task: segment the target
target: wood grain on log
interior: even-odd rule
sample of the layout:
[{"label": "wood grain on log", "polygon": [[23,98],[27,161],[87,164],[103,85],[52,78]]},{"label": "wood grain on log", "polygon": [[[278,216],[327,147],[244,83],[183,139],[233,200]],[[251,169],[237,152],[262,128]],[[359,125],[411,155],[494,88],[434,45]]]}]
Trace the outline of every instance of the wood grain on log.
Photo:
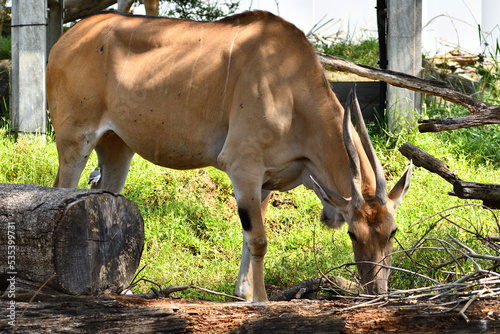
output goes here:
[{"label": "wood grain on log", "polygon": [[[420,304],[416,301],[405,303],[400,301],[392,302],[388,299],[386,307],[381,305],[358,307],[360,302],[303,300],[290,302],[249,303],[220,303],[197,301],[161,299],[146,299],[126,296],[108,297],[66,296],[60,298],[42,299],[36,298],[28,307],[28,301],[17,301],[16,306],[19,315],[15,333],[65,332],[104,333],[275,333],[377,333],[387,332],[408,333],[496,333],[500,328],[500,303],[498,299],[478,300],[467,310],[468,322],[456,316],[457,311],[443,312],[443,306],[432,308],[432,304]],[[0,332],[12,332],[13,327],[0,318]],[[9,301],[0,298],[0,310],[6,310]],[[27,306],[26,312],[21,318],[20,315]]]},{"label": "wood grain on log", "polygon": [[500,209],[500,185],[496,184],[479,183],[469,182],[459,180],[453,184],[453,192],[450,192],[450,195],[456,196],[463,199],[478,199],[483,200],[484,205],[494,209]]},{"label": "wood grain on log", "polygon": [[[143,220],[135,204],[122,196],[100,190],[51,188],[18,184],[0,184],[0,255],[8,254],[9,246],[15,245],[13,264],[4,261],[0,262],[0,276],[10,272],[15,272],[16,277],[35,282],[44,283],[55,275],[48,285],[63,292],[73,294],[97,294],[105,290],[118,291],[127,286],[138,267],[143,248],[144,230]],[[13,232],[16,238],[8,241]]]}]

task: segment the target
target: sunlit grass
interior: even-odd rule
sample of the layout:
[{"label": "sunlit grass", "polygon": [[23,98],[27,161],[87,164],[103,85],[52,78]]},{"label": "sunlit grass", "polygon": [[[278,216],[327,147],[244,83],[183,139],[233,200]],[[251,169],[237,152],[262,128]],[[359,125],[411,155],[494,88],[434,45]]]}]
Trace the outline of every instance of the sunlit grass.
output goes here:
[{"label": "sunlit grass", "polygon": [[[242,241],[242,233],[231,184],[226,174],[213,168],[190,171],[177,171],[158,167],[135,155],[133,160],[123,195],[135,202],[145,220],[145,245],[139,269],[144,267],[139,276],[158,283],[162,286],[191,284],[227,293],[233,292],[238,272]],[[314,193],[301,186],[286,193],[275,193],[270,202],[266,222],[269,244],[265,262],[265,283],[284,287],[318,275],[318,269],[324,272],[353,260],[352,247],[345,226],[336,231],[325,228],[319,220],[322,205]],[[371,138],[386,173],[388,188],[392,188],[407,168],[409,161],[399,153],[398,148],[408,140],[448,164],[451,170],[464,180],[473,182],[500,183],[500,154],[498,148],[499,131],[496,125],[440,133],[420,134],[415,129],[399,134],[389,133],[372,126]],[[436,220],[424,218],[451,207],[472,202],[449,196],[452,186],[438,176],[424,169],[414,167],[410,190],[398,209],[396,220],[399,226],[395,251],[410,247],[423,235]],[[30,183],[51,187],[57,171],[58,159],[54,141],[49,135],[45,141],[28,137],[14,138],[4,127],[0,132],[0,183]],[[359,63],[376,66],[378,47],[372,39],[359,45],[348,42],[342,45],[323,46],[325,51]],[[478,208],[455,209],[450,217],[464,225],[474,224],[486,234],[499,234],[489,211]],[[424,118],[458,117],[468,112],[463,108],[442,103],[424,106]],[[473,247],[480,247],[477,242],[452,225],[442,222],[428,236],[439,237],[449,233]],[[414,287],[425,283],[395,272],[390,285],[395,289]],[[80,180],[79,187],[87,188],[87,177],[97,164],[97,156],[93,152]],[[189,290],[175,295],[191,298],[225,299],[208,295],[196,290]],[[424,263],[438,262],[445,254],[430,253],[419,255]],[[134,288],[134,292],[149,292],[151,284],[143,281]],[[396,257],[395,262],[405,266],[410,266],[407,260]]]},{"label": "sunlit grass", "polygon": [[379,52],[379,44],[376,38],[372,37],[359,41],[354,41],[349,38],[329,44],[321,43],[316,43],[315,48],[320,52],[343,58],[343,59],[357,63],[375,67],[378,67],[378,60],[380,59]]},{"label": "sunlit grass", "polygon": [[[145,221],[145,245],[140,267],[146,266],[140,275],[163,286],[191,284],[232,294],[238,271],[242,238],[241,229],[231,185],[228,177],[222,172],[212,168],[189,171],[178,171],[160,168],[135,155],[123,194],[137,204]],[[275,193],[269,206],[266,224],[270,243],[265,263],[266,283],[284,287],[317,275],[318,268],[325,272],[344,263],[353,262],[352,248],[345,227],[335,231],[325,228],[319,221],[321,205],[314,193],[301,187],[286,193]],[[498,160],[494,157],[475,159],[476,147],[461,143],[459,131],[448,135],[432,134],[419,134],[414,131],[404,135],[371,135],[388,178],[388,188],[392,187],[407,168],[408,162],[396,149],[407,140],[446,162],[455,173],[465,180],[476,182],[499,183]],[[423,235],[433,221],[418,222],[424,218],[452,206],[470,202],[446,195],[453,187],[439,177],[421,168],[414,168],[410,191],[399,208],[396,219],[399,226],[397,240],[404,247],[409,247]],[[54,141],[50,137],[45,141],[24,137],[15,139],[3,130],[0,137],[0,182],[15,183],[31,183],[51,187],[57,170],[57,154]],[[486,233],[495,233],[492,218],[483,210],[460,209],[455,215],[462,215],[482,226]],[[87,176],[98,163],[94,152],[80,180],[80,187],[87,187]],[[431,233],[451,233],[475,245],[457,229],[444,224]],[[395,274],[392,284],[392,288],[404,288],[419,282],[410,282],[407,277]],[[223,300],[195,290],[176,294],[188,298],[205,298]],[[133,291],[148,292],[151,285],[142,281]],[[496,142],[488,141],[488,146],[494,146]]]}]

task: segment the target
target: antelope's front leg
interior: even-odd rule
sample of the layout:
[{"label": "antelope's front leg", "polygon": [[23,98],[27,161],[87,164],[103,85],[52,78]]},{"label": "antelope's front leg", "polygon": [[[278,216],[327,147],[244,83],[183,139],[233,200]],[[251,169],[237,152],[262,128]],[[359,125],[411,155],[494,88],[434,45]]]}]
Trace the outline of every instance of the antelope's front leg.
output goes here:
[{"label": "antelope's front leg", "polygon": [[242,258],[236,291],[237,295],[248,300],[252,299],[253,301],[260,302],[267,301],[267,296],[264,283],[264,257],[267,251],[267,238],[265,234],[264,225],[260,213],[260,204],[256,210],[240,208],[238,210],[242,223],[244,237]]},{"label": "antelope's front leg", "polygon": [[238,278],[235,290],[235,295],[248,300],[253,300],[253,280],[251,262],[251,252],[248,247],[248,243],[249,237],[247,233],[243,229],[243,239],[242,254],[239,271]]},{"label": "antelope's front leg", "polygon": [[[263,301],[254,299],[254,295],[253,282],[255,282],[252,267],[252,263],[251,238],[249,232],[248,234],[244,227],[243,232],[243,247],[238,280],[235,291],[236,295],[248,300]],[[270,191],[262,191],[261,196],[262,201],[261,204],[261,208],[262,228],[264,227],[263,222],[264,224],[267,207],[272,194]],[[242,208],[239,212],[243,228],[244,226],[242,221],[250,219],[246,215],[245,211]],[[261,254],[262,262],[262,277],[261,281],[264,282],[263,265],[263,260],[265,253],[267,250],[267,238],[265,238],[265,230],[264,235],[266,245],[263,256]],[[265,293],[265,285],[264,287],[264,294],[265,298],[264,301],[268,299]]]}]

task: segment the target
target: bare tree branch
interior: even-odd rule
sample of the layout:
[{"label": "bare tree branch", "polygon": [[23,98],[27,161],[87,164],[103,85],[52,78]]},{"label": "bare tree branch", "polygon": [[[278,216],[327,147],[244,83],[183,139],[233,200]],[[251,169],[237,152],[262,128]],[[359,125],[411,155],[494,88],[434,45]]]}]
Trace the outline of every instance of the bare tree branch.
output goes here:
[{"label": "bare tree branch", "polygon": [[500,106],[492,105],[456,91],[448,87],[446,83],[439,81],[432,80],[427,80],[398,72],[380,69],[347,61],[343,59],[321,53],[316,53],[323,67],[333,70],[340,71],[344,71],[352,73],[375,80],[384,81],[394,86],[404,88],[423,93],[441,97],[446,100],[463,106],[469,109],[471,115],[458,118],[439,119],[419,120],[419,132],[437,132],[447,130],[451,130],[489,124],[500,124]]}]

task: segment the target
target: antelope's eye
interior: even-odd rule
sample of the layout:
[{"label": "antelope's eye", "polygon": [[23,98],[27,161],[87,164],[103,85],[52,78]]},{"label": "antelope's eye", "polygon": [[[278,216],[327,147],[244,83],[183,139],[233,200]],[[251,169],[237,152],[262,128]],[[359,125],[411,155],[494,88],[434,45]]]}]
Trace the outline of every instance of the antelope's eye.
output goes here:
[{"label": "antelope's eye", "polygon": [[393,230],[390,235],[390,239],[394,238],[396,234],[397,230],[397,228]]},{"label": "antelope's eye", "polygon": [[348,234],[352,241],[357,241],[356,235],[353,233],[349,231],[348,230]]}]

